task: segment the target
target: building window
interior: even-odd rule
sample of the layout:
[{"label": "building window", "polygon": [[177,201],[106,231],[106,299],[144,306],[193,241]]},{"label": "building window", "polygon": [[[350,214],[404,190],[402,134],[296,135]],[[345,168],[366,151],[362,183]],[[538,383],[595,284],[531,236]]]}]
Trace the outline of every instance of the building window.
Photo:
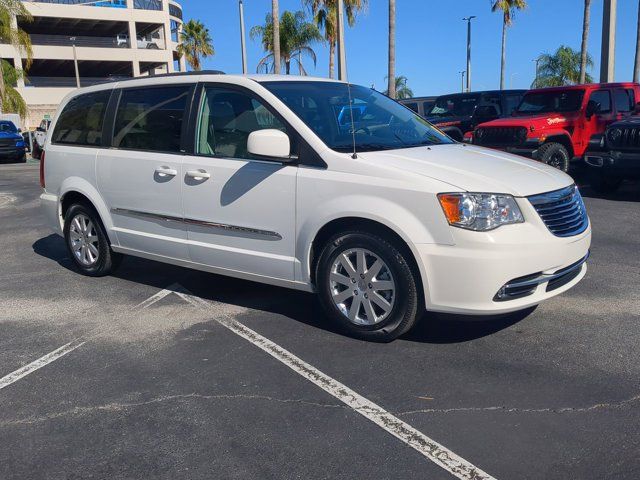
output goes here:
[{"label": "building window", "polygon": [[171,38],[172,42],[178,43],[179,41],[179,35],[180,23],[174,20],[170,20]]},{"label": "building window", "polygon": [[162,2],[158,0],[134,0],[134,9],[153,10],[162,10]]},{"label": "building window", "polygon": [[182,14],[182,10],[176,5],[169,3],[169,12],[171,16],[181,19],[183,18]]}]

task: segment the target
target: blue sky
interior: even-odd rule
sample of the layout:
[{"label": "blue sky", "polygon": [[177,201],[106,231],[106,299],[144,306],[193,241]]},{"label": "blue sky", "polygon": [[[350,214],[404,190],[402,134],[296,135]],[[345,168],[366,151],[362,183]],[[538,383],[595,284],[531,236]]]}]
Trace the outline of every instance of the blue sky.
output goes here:
[{"label": "blue sky", "polygon": [[[432,95],[460,91],[460,71],[466,68],[466,24],[460,18],[475,14],[473,38],[472,86],[473,90],[499,88],[501,16],[490,11],[491,0],[397,0],[397,74],[407,76],[415,95]],[[534,59],[541,53],[554,51],[562,43],[579,50],[581,39],[583,0],[529,0],[529,8],[517,14],[507,38],[507,87],[529,88],[534,76]],[[367,12],[360,16],[355,27],[347,29],[346,35],[349,78],[354,83],[384,89],[387,64],[387,0],[370,0]],[[223,70],[228,73],[239,73],[241,69],[237,0],[182,0],[185,18],[199,19],[209,28],[213,38],[216,55],[203,63],[206,68]],[[638,8],[638,0],[618,0],[615,78],[620,81],[632,79]],[[258,61],[264,56],[260,43],[249,38],[248,32],[252,26],[263,23],[272,3],[268,0],[244,0],[249,70],[254,73]],[[596,63],[591,73],[598,80],[603,0],[592,0],[589,51]],[[314,48],[319,58],[315,70],[309,59],[305,65],[311,75],[328,76],[328,47],[318,43]],[[280,0],[280,10],[302,10],[302,0]]]}]

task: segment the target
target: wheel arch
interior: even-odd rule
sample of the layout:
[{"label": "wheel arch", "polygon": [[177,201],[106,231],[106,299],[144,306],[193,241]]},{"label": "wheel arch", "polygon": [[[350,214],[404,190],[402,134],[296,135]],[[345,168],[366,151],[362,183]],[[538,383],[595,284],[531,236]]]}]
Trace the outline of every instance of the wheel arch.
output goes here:
[{"label": "wheel arch", "polygon": [[564,146],[567,150],[569,154],[570,160],[575,157],[575,153],[573,143],[570,136],[566,133],[555,133],[548,136],[545,140],[544,144],[554,143],[558,143]]},{"label": "wheel arch", "polygon": [[350,230],[359,230],[382,236],[392,241],[405,256],[416,276],[417,288],[423,306],[425,301],[425,272],[418,260],[419,256],[415,246],[401,233],[377,220],[361,216],[345,216],[332,219],[324,224],[315,234],[310,246],[307,262],[308,279],[315,287],[317,264],[323,247],[333,235]]},{"label": "wheel arch", "polygon": [[85,180],[78,177],[71,177],[63,182],[60,191],[60,197],[58,211],[61,227],[64,225],[64,216],[71,205],[80,202],[85,202],[92,206],[96,211],[104,227],[110,242],[113,245],[118,245],[116,234],[113,231],[113,225],[109,211],[105,203],[95,187]]}]

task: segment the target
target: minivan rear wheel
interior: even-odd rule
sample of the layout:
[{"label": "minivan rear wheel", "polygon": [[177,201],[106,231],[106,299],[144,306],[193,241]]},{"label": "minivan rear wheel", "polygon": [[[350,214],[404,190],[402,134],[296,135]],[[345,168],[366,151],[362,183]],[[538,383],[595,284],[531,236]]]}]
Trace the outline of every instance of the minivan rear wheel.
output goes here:
[{"label": "minivan rear wheel", "polygon": [[353,231],[336,235],[329,240],[323,248],[318,261],[316,272],[316,284],[321,302],[330,319],[349,335],[366,340],[386,342],[393,340],[413,327],[419,315],[419,298],[416,277],[405,254],[390,240],[368,232]]},{"label": "minivan rear wheel", "polygon": [[101,221],[97,213],[93,208],[81,203],[71,205],[65,214],[64,233],[68,252],[76,267],[82,274],[95,277],[107,275],[112,272],[119,262],[121,256],[113,252]]}]

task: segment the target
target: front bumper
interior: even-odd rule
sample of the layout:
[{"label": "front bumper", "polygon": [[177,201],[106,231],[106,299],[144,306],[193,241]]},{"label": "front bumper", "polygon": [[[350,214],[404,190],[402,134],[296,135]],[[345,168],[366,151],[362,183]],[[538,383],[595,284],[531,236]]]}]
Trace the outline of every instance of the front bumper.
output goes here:
[{"label": "front bumper", "polygon": [[585,155],[585,163],[590,167],[601,171],[607,175],[628,178],[640,178],[640,152],[587,152]]},{"label": "front bumper", "polygon": [[[431,311],[475,315],[491,315],[516,311],[538,304],[570,289],[586,275],[587,265],[582,261],[588,254],[591,242],[591,225],[579,235],[564,238],[553,235],[546,227],[536,212],[526,199],[518,198],[518,203],[525,217],[525,223],[500,227],[492,232],[473,232],[452,227],[455,245],[417,244],[424,280],[424,292],[427,309]],[[496,296],[505,285],[525,279],[536,279],[525,295],[503,300]],[[579,263],[577,267],[561,279],[553,276]]]},{"label": "front bumper", "polygon": [[12,146],[8,147],[0,147],[0,160],[9,159],[17,159],[21,158],[25,155],[26,151],[25,147],[19,147]]}]

